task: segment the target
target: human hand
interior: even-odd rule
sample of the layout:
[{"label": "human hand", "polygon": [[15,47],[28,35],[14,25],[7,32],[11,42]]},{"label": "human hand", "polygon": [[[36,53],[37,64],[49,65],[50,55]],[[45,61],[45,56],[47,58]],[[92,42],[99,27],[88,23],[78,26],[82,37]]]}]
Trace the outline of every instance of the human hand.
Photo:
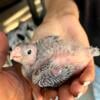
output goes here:
[{"label": "human hand", "polygon": [[20,65],[18,64],[14,64],[14,66],[12,67],[4,68],[3,67],[1,72],[0,70],[0,100],[33,100],[32,93],[32,89],[29,81],[24,78],[21,74],[20,71],[16,71],[18,70],[17,69],[19,70],[20,67]]},{"label": "human hand", "polygon": [[18,64],[14,64],[14,66],[12,67],[7,68],[3,68],[2,67],[4,64],[6,60],[8,49],[8,43],[6,35],[4,33],[0,32],[0,68],[1,68],[3,69],[0,69],[0,100],[32,100],[32,89],[30,84],[29,81],[28,81],[23,77],[22,76],[20,72],[20,65]]},{"label": "human hand", "polygon": [[4,33],[0,32],[0,68],[3,66],[6,60],[8,49],[8,43],[6,35]]},{"label": "human hand", "polygon": [[[57,35],[63,38],[63,40],[70,42],[71,41],[75,41],[72,43],[77,43],[82,46],[85,47],[89,47],[89,43],[87,37],[87,36],[84,30],[80,24],[78,19],[72,15],[67,15],[69,16],[65,16],[62,18],[56,18],[44,21],[41,25],[37,28],[35,36],[33,37],[33,41],[39,40],[40,39],[46,36],[53,35]],[[49,100],[50,98],[54,98],[58,95],[60,99],[61,100],[74,100],[75,97],[79,97],[80,95],[85,93],[87,89],[89,84],[94,80],[95,73],[94,68],[94,63],[92,59],[87,66],[85,68],[81,74],[77,77],[69,82],[63,85],[57,90],[53,89],[48,90],[44,90],[46,91],[42,93],[45,95],[42,95],[40,94],[41,90],[38,86],[37,90],[37,92],[38,90],[37,95],[38,93],[37,98],[39,97],[40,98],[41,96],[41,99],[37,99],[38,100],[42,100],[42,99]]]}]

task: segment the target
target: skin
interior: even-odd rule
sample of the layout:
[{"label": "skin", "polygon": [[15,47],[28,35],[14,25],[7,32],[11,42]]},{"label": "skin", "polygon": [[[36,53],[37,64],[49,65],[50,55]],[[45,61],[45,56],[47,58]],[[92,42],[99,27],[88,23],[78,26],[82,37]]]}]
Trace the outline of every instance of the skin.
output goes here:
[{"label": "skin", "polygon": [[[0,32],[0,66],[2,66],[4,63],[6,59],[7,52],[8,48],[8,43],[6,35],[4,33]],[[0,68],[1,68],[2,67],[0,67]]]},{"label": "skin", "polygon": [[1,42],[0,48],[0,52],[2,55],[0,57],[3,59],[0,59],[0,100],[32,100],[33,96],[32,95],[32,90],[31,83],[23,77],[21,73],[20,68],[21,65],[17,63],[16,64],[15,62],[13,67],[6,68],[2,68],[2,67],[4,64],[6,60],[8,49],[8,43],[7,38],[5,34],[0,32],[0,44]]},{"label": "skin", "polygon": [[[39,39],[49,35],[55,35],[55,33],[65,40],[66,41],[74,40],[76,43],[80,43],[83,47],[88,47],[89,45],[89,43],[86,34],[84,30],[79,22],[79,15],[77,7],[73,0],[46,0],[45,4],[46,2],[47,13],[41,25],[37,28],[35,33],[36,33],[33,39],[33,41],[39,40]],[[83,83],[86,82],[92,83],[93,80],[95,75],[94,64],[93,60],[92,59],[82,73],[75,78],[74,78],[67,83],[63,85],[56,90],[57,89],[42,89],[37,86],[29,84],[29,83],[26,85],[27,80],[20,78],[19,73],[17,73],[11,69],[9,70],[12,70],[13,74],[10,72],[6,70],[5,71],[6,74],[3,74],[4,70],[1,70],[0,77],[4,77],[3,81],[1,78],[0,82],[0,89],[2,94],[0,94],[1,100],[26,100],[19,97],[22,97],[19,95],[15,95],[17,99],[13,98],[9,98],[7,97],[13,95],[11,94],[16,92],[16,91],[13,87],[9,94],[7,94],[8,96],[5,95],[5,92],[9,93],[6,91],[3,91],[5,87],[4,86],[5,83],[6,89],[4,90],[7,90],[12,87],[9,82],[7,84],[7,80],[8,74],[6,73],[9,73],[9,80],[13,81],[13,85],[14,83],[16,87],[19,86],[22,88],[23,87],[27,87],[25,94],[32,92],[35,99],[36,100],[48,100],[52,97],[53,99],[58,95],[60,99],[61,100],[74,100],[74,95],[76,95],[81,92],[81,93],[85,93],[88,87],[88,85],[84,86]],[[3,49],[5,47],[7,47],[7,41],[6,44],[2,45],[0,45],[0,49],[7,50],[7,48]],[[4,43],[7,40],[5,39],[1,39],[3,36],[0,35],[0,42]],[[21,89],[22,92],[21,92],[17,89],[19,94],[21,93],[24,93],[24,89]],[[3,65],[5,61],[5,59],[4,58],[1,65]],[[29,89],[30,85],[32,87],[33,91],[33,93],[31,89]],[[15,77],[15,73],[18,76],[16,77]],[[32,98],[30,94],[30,99],[31,100],[32,100],[31,97]],[[6,54],[4,57],[6,58]],[[24,85],[23,82],[22,82],[24,80]],[[11,78],[12,77],[13,77],[15,78]],[[27,96],[26,94],[25,97]],[[4,54],[3,52],[2,54]]]},{"label": "skin", "polygon": [[19,74],[16,70],[16,67],[18,67],[21,65],[16,64],[12,67],[14,68],[8,68],[2,69],[2,71],[0,73],[0,100],[32,100],[32,90],[31,86],[28,81],[24,78],[23,77],[23,76]]}]

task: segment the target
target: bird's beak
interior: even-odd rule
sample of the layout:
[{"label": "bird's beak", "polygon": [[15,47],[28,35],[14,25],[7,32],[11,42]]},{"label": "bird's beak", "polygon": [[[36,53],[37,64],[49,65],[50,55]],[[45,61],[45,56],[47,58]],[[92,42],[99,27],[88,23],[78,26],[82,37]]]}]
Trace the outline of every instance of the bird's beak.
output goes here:
[{"label": "bird's beak", "polygon": [[20,47],[16,47],[10,54],[10,60],[13,60],[17,62],[21,62],[22,57],[21,52],[21,48]]}]

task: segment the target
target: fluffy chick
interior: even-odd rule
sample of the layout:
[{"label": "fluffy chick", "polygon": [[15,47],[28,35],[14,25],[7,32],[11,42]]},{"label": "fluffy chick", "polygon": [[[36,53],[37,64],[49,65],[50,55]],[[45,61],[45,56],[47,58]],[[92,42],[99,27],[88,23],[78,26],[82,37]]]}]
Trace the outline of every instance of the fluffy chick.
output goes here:
[{"label": "fluffy chick", "polygon": [[[56,87],[60,85],[70,78],[73,75],[83,70],[89,62],[93,57],[93,56],[97,56],[100,55],[99,49],[97,48],[89,47],[91,48],[85,48],[81,46],[71,42],[72,43],[66,43],[61,39],[57,36],[49,36],[42,39],[41,39],[33,44],[31,43],[22,44],[15,48],[13,52],[12,50],[11,57],[12,59],[22,64],[23,64],[22,71],[23,75],[30,76],[32,77],[32,81],[34,84],[38,84],[41,87]],[[17,58],[16,55],[16,54],[18,54]],[[29,53],[30,51],[31,49],[31,53]]]}]

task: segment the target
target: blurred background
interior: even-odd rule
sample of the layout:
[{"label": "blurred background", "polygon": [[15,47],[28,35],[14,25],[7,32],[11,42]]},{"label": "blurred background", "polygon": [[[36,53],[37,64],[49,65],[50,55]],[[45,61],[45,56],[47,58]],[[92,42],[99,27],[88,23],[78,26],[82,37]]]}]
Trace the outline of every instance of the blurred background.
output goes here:
[{"label": "blurred background", "polygon": [[[34,31],[36,28],[42,21],[46,11],[45,10],[44,4],[43,0],[0,0],[0,32],[2,32],[6,33],[7,37],[8,37],[9,47],[9,54],[17,44],[25,42],[29,42],[34,34],[35,34]],[[8,62],[9,64],[9,60],[8,58]]]},{"label": "blurred background", "polygon": [[25,21],[24,22],[31,19],[35,21],[33,22],[37,25],[39,25],[41,22],[44,15],[44,8],[42,0],[0,0],[0,31],[3,31],[7,33],[8,32],[12,30],[18,26],[21,21]]}]

